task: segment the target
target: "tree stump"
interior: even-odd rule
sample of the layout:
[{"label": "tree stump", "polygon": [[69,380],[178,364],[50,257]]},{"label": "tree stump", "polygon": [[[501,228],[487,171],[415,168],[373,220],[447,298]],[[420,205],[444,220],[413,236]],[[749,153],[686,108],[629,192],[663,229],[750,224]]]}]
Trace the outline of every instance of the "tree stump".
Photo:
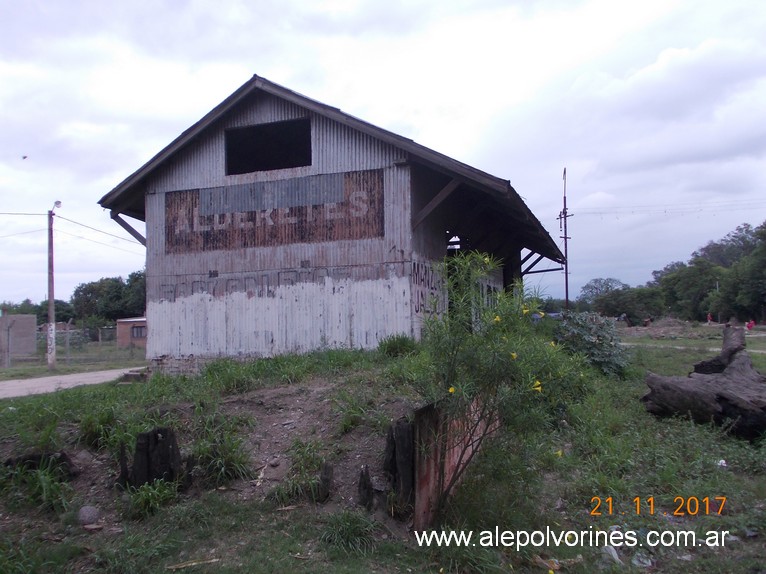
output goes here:
[{"label": "tree stump", "polygon": [[388,431],[386,448],[384,456],[384,471],[388,474],[395,496],[395,509],[398,514],[406,515],[411,510],[414,503],[415,493],[415,453],[414,430],[413,424],[405,418],[401,418],[394,424],[390,426]]},{"label": "tree stump", "polygon": [[374,506],[374,491],[368,466],[363,464],[358,483],[358,503],[369,511],[372,511]]},{"label": "tree stump", "polygon": [[731,424],[729,431],[736,436],[750,440],[758,439],[766,430],[766,378],[754,369],[745,347],[744,328],[725,326],[723,332],[722,352],[715,358],[697,363],[693,372],[686,377],[676,376],[663,376],[648,372],[645,381],[650,390],[641,399],[649,413],[662,417],[689,414],[693,420],[699,423],[708,423],[712,421],[719,425]]},{"label": "tree stump", "polygon": [[317,486],[316,502],[324,502],[329,499],[333,484],[334,469],[332,465],[326,462],[321,463],[319,479]]},{"label": "tree stump", "polygon": [[158,479],[172,482],[182,477],[182,462],[174,430],[167,428],[156,428],[149,432],[139,434],[136,439],[136,445],[132,468],[129,481],[132,486],[137,487]]}]

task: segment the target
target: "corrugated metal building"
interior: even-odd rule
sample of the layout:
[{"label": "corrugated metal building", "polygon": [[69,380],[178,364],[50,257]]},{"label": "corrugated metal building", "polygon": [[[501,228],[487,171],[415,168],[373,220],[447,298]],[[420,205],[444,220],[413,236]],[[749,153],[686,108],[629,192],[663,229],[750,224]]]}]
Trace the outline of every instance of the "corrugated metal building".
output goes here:
[{"label": "corrugated metal building", "polygon": [[[528,269],[544,258],[562,263],[563,255],[508,181],[493,176],[256,76],[244,85],[99,201],[115,220],[146,244],[147,252],[147,357],[164,371],[193,371],[210,358],[263,356],[338,346],[371,348],[387,335],[405,333],[418,337],[429,298],[442,292],[432,264],[446,256],[449,238],[459,236],[462,246],[491,253],[505,260],[504,272],[493,279],[498,289],[521,275],[522,251],[527,249]],[[122,215],[146,221],[146,239],[136,232]]]}]

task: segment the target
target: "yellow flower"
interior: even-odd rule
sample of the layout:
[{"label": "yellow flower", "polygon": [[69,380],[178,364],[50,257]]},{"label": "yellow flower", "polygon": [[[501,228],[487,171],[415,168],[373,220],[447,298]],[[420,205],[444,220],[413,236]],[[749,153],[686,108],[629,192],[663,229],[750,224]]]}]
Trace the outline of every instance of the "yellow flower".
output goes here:
[{"label": "yellow flower", "polygon": [[490,262],[490,261],[489,257],[484,257],[484,260],[485,264],[489,264]]},{"label": "yellow flower", "polygon": [[536,379],[532,387],[533,392],[534,391],[541,392],[542,390],[542,385],[540,381]]},{"label": "yellow flower", "polygon": [[516,360],[518,356],[516,352],[512,352],[511,355],[512,360]]},{"label": "yellow flower", "polygon": [[545,313],[543,311],[539,311],[539,314],[541,318],[545,316]]},{"label": "yellow flower", "polygon": [[555,347],[556,345],[555,341],[551,341],[550,344],[551,347]]},{"label": "yellow flower", "polygon": [[529,313],[529,309],[525,307],[523,309],[523,314],[525,315]]},{"label": "yellow flower", "polygon": [[506,336],[502,336],[501,339],[505,342],[507,342],[507,338]]},{"label": "yellow flower", "polygon": [[494,322],[497,323],[499,323],[501,320],[500,316],[496,315],[494,318]]},{"label": "yellow flower", "polygon": [[449,389],[449,393],[454,393],[456,389],[454,388],[456,387],[452,386]]},{"label": "yellow flower", "polygon": [[564,450],[560,449],[556,451],[555,452],[555,453],[558,457],[562,457],[563,455],[563,451]]}]

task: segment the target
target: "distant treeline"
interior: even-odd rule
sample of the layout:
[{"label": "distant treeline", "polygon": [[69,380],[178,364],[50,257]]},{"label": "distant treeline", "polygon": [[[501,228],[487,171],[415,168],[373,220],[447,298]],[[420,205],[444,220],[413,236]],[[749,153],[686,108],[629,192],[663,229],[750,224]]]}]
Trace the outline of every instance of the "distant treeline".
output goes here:
[{"label": "distant treeline", "polygon": [[[573,307],[581,311],[594,310],[605,315],[620,317],[624,313],[633,324],[641,324],[645,319],[669,316],[692,321],[705,321],[709,313],[714,320],[723,322],[731,320],[746,321],[752,319],[759,323],[766,321],[766,222],[757,227],[744,223],[718,241],[711,241],[693,253],[688,261],[670,263],[660,270],[652,272],[653,279],[643,286],[632,287],[614,278],[599,278],[590,280],[582,289]],[[545,303],[548,310],[558,310],[564,302],[550,299]]]},{"label": "distant treeline", "polygon": [[[72,320],[77,327],[86,328],[93,328],[113,325],[117,319],[140,316],[145,313],[146,285],[144,270],[130,273],[126,281],[121,277],[105,278],[92,282],[80,284],[74,291],[70,301],[54,299],[56,322],[68,322]],[[48,300],[35,304],[29,298],[19,303],[4,302],[0,304],[4,313],[15,314],[36,314],[38,326],[48,322]]]},{"label": "distant treeline", "polygon": [[[710,313],[714,320],[723,322],[733,319],[740,321],[754,320],[759,323],[766,321],[766,222],[757,227],[744,223],[718,241],[711,241],[693,253],[687,262],[675,261],[652,273],[653,279],[643,286],[632,287],[615,278],[595,278],[586,283],[572,307],[580,311],[596,311],[605,315],[618,317],[624,314],[633,324],[641,324],[645,319],[672,316],[683,320],[704,321]],[[130,273],[126,281],[119,277],[80,284],[75,290],[69,302],[55,299],[56,321],[68,322],[71,318],[80,327],[97,327],[113,324],[117,319],[144,315],[145,311],[146,290],[145,271]],[[39,325],[47,322],[47,301],[36,304],[27,299],[20,303],[2,303],[3,312],[36,314]],[[564,305],[563,300],[549,299],[545,303],[545,311],[560,311]]]}]

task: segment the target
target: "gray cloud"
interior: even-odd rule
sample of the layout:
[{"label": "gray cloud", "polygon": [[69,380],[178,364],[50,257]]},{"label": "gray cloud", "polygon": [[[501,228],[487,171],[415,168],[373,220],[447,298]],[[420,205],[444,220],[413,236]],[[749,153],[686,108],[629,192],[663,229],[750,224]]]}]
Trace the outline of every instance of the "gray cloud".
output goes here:
[{"label": "gray cloud", "polygon": [[[19,2],[3,5],[3,33],[0,37],[0,189],[10,211],[47,211],[55,198],[64,201],[61,214],[122,234],[95,202],[255,73],[499,176],[510,179],[555,239],[560,235],[556,216],[561,208],[562,168],[568,167],[571,226],[572,293],[592,277],[615,277],[635,285],[651,279],[651,271],[681,258],[747,220],[756,226],[765,219],[761,173],[766,145],[766,9],[745,0],[712,3],[648,1],[638,5],[553,0],[537,2],[497,0],[446,2],[421,1],[306,3],[176,1],[116,3],[88,0],[76,3]],[[61,234],[61,288],[56,292],[66,296],[80,282],[129,273],[142,266],[142,258],[98,245]],[[0,245],[24,257],[10,266],[0,299],[18,300],[44,292],[44,238],[31,233]],[[34,228],[33,222],[7,217],[0,223],[10,234]],[[551,296],[564,294],[561,272],[541,278]],[[83,232],[88,239],[111,243],[111,239]],[[658,206],[656,212],[628,206]]]}]

